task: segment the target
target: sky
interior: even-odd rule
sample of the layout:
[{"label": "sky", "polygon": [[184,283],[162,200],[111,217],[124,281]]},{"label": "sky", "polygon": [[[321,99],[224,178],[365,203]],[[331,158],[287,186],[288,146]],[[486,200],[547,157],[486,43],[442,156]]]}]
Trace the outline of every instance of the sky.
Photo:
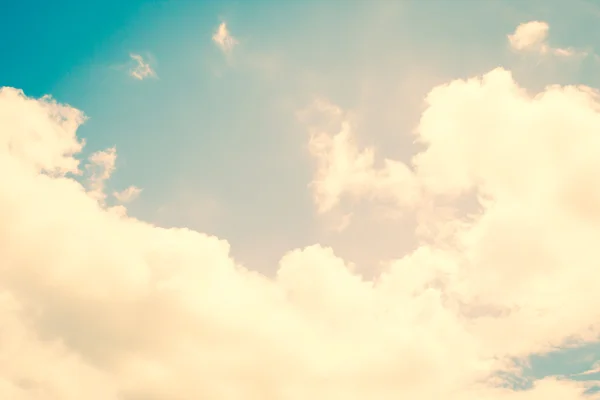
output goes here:
[{"label": "sky", "polygon": [[65,1],[16,1],[3,8],[0,78],[0,398],[19,400],[111,400],[264,399],[567,400],[600,399],[600,245],[600,3],[593,1],[289,1]]}]

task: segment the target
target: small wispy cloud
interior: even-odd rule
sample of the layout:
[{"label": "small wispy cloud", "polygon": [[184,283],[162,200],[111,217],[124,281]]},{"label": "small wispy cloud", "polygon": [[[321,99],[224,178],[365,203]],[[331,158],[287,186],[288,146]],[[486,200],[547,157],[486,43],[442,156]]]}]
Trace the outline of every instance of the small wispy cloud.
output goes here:
[{"label": "small wispy cloud", "polygon": [[136,199],[140,194],[142,190],[142,189],[139,188],[135,186],[131,186],[126,189],[120,192],[114,192],[113,195],[119,202],[123,203],[127,203],[132,201]]},{"label": "small wispy cloud", "polygon": [[140,54],[130,53],[130,58],[135,64],[129,71],[130,76],[136,79],[141,80],[151,77],[157,78],[156,73],[150,65]]},{"label": "small wispy cloud", "polygon": [[571,376],[586,376],[591,375],[600,374],[600,361],[597,362],[589,369],[583,372],[570,375]]},{"label": "small wispy cloud", "polygon": [[229,30],[228,30],[226,22],[222,22],[219,26],[217,30],[212,37],[213,42],[225,53],[230,53],[235,45],[239,44],[238,40],[230,34]]},{"label": "small wispy cloud", "polygon": [[570,48],[555,48],[550,46],[548,42],[549,24],[543,21],[531,21],[518,25],[514,33],[507,35],[510,47],[515,51],[524,52],[535,52],[541,54],[549,54],[566,57],[578,55],[584,56],[588,53]]}]

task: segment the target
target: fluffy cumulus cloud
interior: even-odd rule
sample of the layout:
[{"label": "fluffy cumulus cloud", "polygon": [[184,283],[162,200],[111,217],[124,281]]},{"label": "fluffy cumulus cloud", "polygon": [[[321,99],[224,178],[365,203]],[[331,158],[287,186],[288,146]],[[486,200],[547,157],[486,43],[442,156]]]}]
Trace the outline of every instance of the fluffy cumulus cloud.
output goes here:
[{"label": "fluffy cumulus cloud", "polygon": [[508,40],[512,49],[521,52],[533,52],[543,54],[551,54],[565,57],[579,55],[586,55],[586,53],[581,51],[577,51],[571,48],[554,48],[549,45],[547,39],[548,39],[549,27],[548,23],[541,21],[531,21],[529,22],[520,24],[516,29],[514,33],[508,35]]},{"label": "fluffy cumulus cloud", "polygon": [[345,112],[335,105],[323,99],[317,99],[313,104],[298,113],[298,118],[309,126],[309,152],[317,159],[318,166],[315,179],[311,184],[318,211],[322,213],[332,210],[344,195],[360,197],[368,193],[406,205],[414,203],[418,200],[418,191],[409,168],[402,163],[386,159],[382,169],[375,168],[375,152],[374,148],[359,149],[355,139],[352,135],[352,126],[354,119],[351,113]]},{"label": "fluffy cumulus cloud", "polygon": [[[373,168],[373,150],[358,151],[352,141],[352,123],[347,118],[338,129],[323,127],[318,140],[329,144],[326,151],[317,153],[317,178],[313,183],[316,203],[326,209],[338,203],[343,196],[357,196],[372,200],[396,199],[397,207],[410,210],[419,216],[422,246],[414,253],[392,264],[391,271],[403,271],[404,277],[398,281],[409,291],[417,281],[422,289],[433,287],[444,299],[444,308],[453,303],[459,315],[468,320],[469,331],[477,337],[484,352],[520,357],[533,352],[543,352],[569,339],[594,340],[599,332],[597,305],[600,299],[594,288],[600,277],[595,271],[594,242],[600,233],[600,192],[594,183],[600,175],[600,163],[596,155],[600,148],[598,92],[588,87],[550,87],[533,97],[519,87],[507,70],[496,69],[483,76],[434,88],[427,97],[427,106],[415,135],[426,149],[414,156],[409,165],[399,164],[391,170],[389,160],[379,169]],[[478,208],[466,213],[460,200],[469,195],[476,197]],[[405,186],[387,185],[388,182],[406,182]]]},{"label": "fluffy cumulus cloud", "polygon": [[133,63],[133,65],[129,71],[130,76],[138,80],[143,80],[147,78],[156,78],[157,74],[151,66],[141,55],[132,53],[131,52],[130,57]]},{"label": "fluffy cumulus cloud", "polygon": [[[322,100],[303,114],[311,127],[310,149],[317,159],[318,170],[312,188],[321,211],[335,210],[341,197],[354,196],[423,215],[420,221],[428,227],[415,251],[390,263],[385,272],[370,281],[359,276],[331,249],[316,245],[283,254],[276,276],[269,278],[248,270],[231,258],[227,241],[186,229],[162,229],[108,208],[98,194],[114,163],[114,150],[101,152],[91,158],[93,185],[82,185],[72,177],[82,172],[76,157],[82,146],[75,133],[85,118],[81,112],[47,98],[33,99],[10,87],[0,90],[0,316],[0,398],[19,400],[261,399],[292,400],[306,399],[529,400],[595,399],[598,395],[585,396],[585,384],[558,378],[539,379],[527,390],[514,390],[500,377],[519,373],[519,360],[567,342],[595,340],[600,332],[600,277],[596,264],[600,231],[600,190],[596,185],[600,172],[600,105],[595,90],[583,87],[551,87],[534,97],[522,90],[507,71],[499,69],[480,77],[452,82],[432,89],[416,133],[424,148],[408,165],[390,159],[379,166],[373,149],[361,150],[353,140],[353,116]],[[476,195],[479,206],[475,212],[462,215],[459,200],[466,195]],[[438,209],[456,210],[452,219]]]},{"label": "fluffy cumulus cloud", "polygon": [[237,39],[231,35],[228,29],[226,22],[222,22],[217,29],[217,31],[213,34],[212,39],[215,44],[225,53],[227,54],[231,53],[234,47],[239,43]]}]

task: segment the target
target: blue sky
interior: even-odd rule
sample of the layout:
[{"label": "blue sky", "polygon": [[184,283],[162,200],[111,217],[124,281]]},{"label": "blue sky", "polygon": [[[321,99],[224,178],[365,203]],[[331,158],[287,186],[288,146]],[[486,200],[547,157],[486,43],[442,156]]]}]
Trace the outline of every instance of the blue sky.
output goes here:
[{"label": "blue sky", "polygon": [[[120,165],[110,185],[134,182],[146,191],[130,212],[165,225],[182,224],[230,238],[241,260],[256,267],[276,262],[285,249],[324,240],[319,231],[306,185],[310,179],[310,165],[303,151],[305,137],[293,114],[313,97],[321,94],[344,108],[359,109],[366,114],[365,141],[378,147],[382,156],[411,156],[410,137],[398,133],[411,131],[418,120],[422,97],[436,84],[481,73],[500,65],[510,66],[523,85],[538,88],[552,80],[557,83],[579,81],[594,85],[594,75],[580,76],[581,67],[551,65],[532,70],[530,60],[516,60],[507,49],[505,36],[519,23],[536,17],[552,24],[553,42],[593,47],[587,40],[597,28],[593,3],[549,6],[543,2],[398,2],[359,2],[344,8],[337,2],[177,2],[82,2],[12,4],[8,14],[14,15],[1,29],[5,35],[16,35],[20,40],[3,42],[5,58],[0,70],[4,85],[19,87],[34,97],[47,93],[84,111],[90,119],[79,132],[87,140],[86,152],[117,145]],[[227,21],[232,33],[242,41],[230,65],[209,38],[221,21]],[[159,79],[137,82],[125,74],[131,51],[151,58]],[[218,204],[222,212],[191,210],[190,197],[197,203]],[[171,205],[179,210],[171,215],[158,215],[157,209]],[[566,12],[577,18],[577,25],[552,22],[562,20]],[[266,246],[277,250],[268,255],[251,253]],[[261,181],[261,191],[252,191],[243,185]],[[252,232],[257,243],[250,244],[244,233]],[[281,238],[281,228],[295,226]]]},{"label": "blue sky", "polygon": [[[487,73],[497,67],[509,69],[520,86],[535,93],[550,84],[581,84],[600,88],[597,59],[591,56],[574,60],[515,53],[506,40],[519,24],[534,20],[546,21],[550,27],[548,42],[552,48],[572,48],[600,55],[600,3],[589,1],[390,1],[252,1],[66,1],[52,2],[12,2],[4,6],[0,34],[9,40],[0,40],[0,85],[23,89],[27,96],[38,97],[47,94],[82,111],[90,118],[77,132],[87,142],[81,157],[115,146],[117,151],[116,171],[108,183],[108,191],[120,191],[132,184],[142,188],[141,196],[128,206],[129,215],[163,227],[182,226],[228,239],[235,260],[270,277],[275,274],[280,257],[287,251],[317,243],[334,248],[337,255],[354,263],[364,275],[377,275],[383,261],[404,255],[415,249],[414,222],[375,219],[360,211],[344,233],[332,231],[331,221],[317,212],[309,186],[316,166],[307,149],[308,131],[297,115],[316,98],[323,98],[352,113],[360,121],[355,133],[359,147],[376,147],[378,166],[385,157],[407,162],[420,147],[411,135],[420,120],[426,95],[434,86]],[[592,344],[583,348],[533,357],[524,375],[535,378],[584,372],[598,360],[598,345]],[[224,52],[210,39],[223,21],[238,42],[229,53]],[[140,54],[157,75],[139,81],[128,73],[133,64],[129,54]],[[361,211],[368,206],[359,201],[350,204]]]}]

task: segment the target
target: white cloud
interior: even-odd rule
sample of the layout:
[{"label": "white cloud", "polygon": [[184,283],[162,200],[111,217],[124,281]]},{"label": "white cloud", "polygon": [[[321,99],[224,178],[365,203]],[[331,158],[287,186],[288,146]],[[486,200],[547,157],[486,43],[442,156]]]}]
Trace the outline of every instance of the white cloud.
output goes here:
[{"label": "white cloud", "polygon": [[148,62],[146,62],[142,56],[138,54],[131,53],[130,56],[131,60],[136,64],[131,67],[129,72],[132,77],[139,80],[143,80],[150,77],[156,78],[157,77],[156,73],[153,69]]},{"label": "white cloud", "polygon": [[516,29],[514,33],[507,36],[512,49],[522,52],[533,52],[543,54],[552,54],[558,56],[570,57],[576,55],[586,55],[586,53],[569,48],[554,48],[549,45],[547,40],[548,38],[549,27],[548,23],[541,21],[531,21],[529,22],[520,24]]},{"label": "white cloud", "polygon": [[215,44],[224,52],[228,54],[232,51],[234,47],[239,43],[237,39],[231,35],[229,31],[225,22],[222,22],[217,29],[217,31],[213,34],[212,39]]},{"label": "white cloud", "polygon": [[[465,313],[485,316],[471,321],[470,326],[490,351],[521,356],[529,352],[545,350],[548,345],[558,345],[569,336],[594,338],[600,331],[595,322],[599,316],[595,306],[589,309],[581,304],[600,304],[600,298],[592,288],[600,278],[595,272],[592,241],[600,232],[600,193],[592,182],[600,176],[600,166],[595,151],[600,147],[600,139],[596,133],[600,126],[599,104],[595,90],[583,87],[552,87],[532,98],[513,81],[509,72],[499,68],[480,78],[453,82],[433,89],[427,97],[428,107],[421,117],[417,139],[428,147],[414,157],[409,165],[398,166],[400,179],[387,169],[373,170],[372,151],[349,146],[352,129],[349,121],[341,121],[342,129],[320,132],[321,142],[332,143],[330,151],[315,153],[320,161],[314,185],[317,205],[322,211],[333,207],[343,193],[370,199],[388,198],[395,193],[421,193],[418,201],[399,201],[398,207],[412,209],[426,221],[435,223],[427,227],[432,237],[445,237],[443,258],[430,264],[433,268],[420,284],[424,291],[428,283],[441,280]],[[481,209],[477,215],[461,217],[455,200],[475,190]],[[409,267],[418,264],[409,257],[400,261],[408,282],[416,276]],[[434,212],[440,206],[454,211],[449,218]],[[430,237],[423,237],[426,248],[441,246]],[[344,114],[332,106],[327,107],[338,116]],[[390,181],[399,182],[394,185],[382,184]],[[425,265],[418,269],[424,274]]]},{"label": "white cloud", "polygon": [[[454,200],[464,192],[475,191],[481,202],[481,212],[470,220],[459,213],[460,225],[431,212],[433,230],[449,230],[443,243],[424,241],[413,253],[390,263],[385,273],[371,281],[361,278],[331,249],[317,245],[291,251],[282,258],[276,277],[271,279],[246,270],[231,258],[227,241],[186,229],[162,229],[100,206],[95,194],[65,174],[78,171],[74,155],[82,148],[74,133],[85,117],[78,111],[45,98],[33,100],[10,88],[0,92],[0,246],[0,398],[26,400],[207,398],[216,399],[396,399],[400,396],[418,400],[584,400],[585,383],[547,378],[535,382],[533,388],[522,392],[499,386],[498,370],[515,371],[513,359],[544,351],[571,338],[595,339],[600,332],[600,305],[597,239],[600,235],[600,193],[595,184],[600,173],[600,105],[592,89],[554,86],[531,98],[501,68],[479,77],[436,87],[430,92],[416,135],[427,147],[413,158],[410,166],[391,160],[379,169],[374,162],[374,150],[363,150],[352,140],[353,116],[328,102],[319,102],[304,118],[326,115],[324,121],[312,121],[311,150],[319,162],[314,188],[321,211],[335,210],[342,195],[388,202],[399,208],[429,213],[423,203],[455,207]],[[92,156],[96,190],[114,165],[113,150]]]},{"label": "white cloud", "polygon": [[508,35],[509,42],[514,50],[536,50],[542,52],[547,50],[547,46],[546,42],[549,30],[549,26],[546,22],[536,21],[526,22],[518,26],[513,34]]},{"label": "white cloud", "polygon": [[595,363],[594,364],[590,369],[586,370],[583,372],[575,374],[571,374],[570,376],[584,376],[600,374],[600,361]]},{"label": "white cloud", "polygon": [[113,194],[116,199],[120,202],[123,203],[127,203],[132,201],[136,199],[140,194],[142,190],[142,189],[139,188],[134,186],[131,186],[120,192],[114,192]]},{"label": "white cloud", "polygon": [[106,197],[105,190],[105,183],[111,176],[115,169],[116,156],[116,148],[112,147],[104,151],[99,151],[92,154],[88,159],[89,163],[86,165],[86,169],[88,176],[87,185],[89,189],[89,194],[103,204]]},{"label": "white cloud", "polygon": [[[359,151],[352,134],[353,123],[351,115],[347,115],[338,107],[322,99],[318,99],[308,108],[299,112],[299,118],[310,126],[309,152],[316,158],[318,166],[315,179],[311,185],[313,189],[315,201],[319,212],[323,213],[329,211],[338,204],[343,195],[358,196],[370,193],[404,204],[411,204],[417,201],[419,197],[418,189],[413,185],[411,172],[404,164],[389,160],[384,160],[384,168],[378,169],[374,168],[375,156],[374,149],[370,148]],[[332,129],[336,134],[330,135]]]}]

